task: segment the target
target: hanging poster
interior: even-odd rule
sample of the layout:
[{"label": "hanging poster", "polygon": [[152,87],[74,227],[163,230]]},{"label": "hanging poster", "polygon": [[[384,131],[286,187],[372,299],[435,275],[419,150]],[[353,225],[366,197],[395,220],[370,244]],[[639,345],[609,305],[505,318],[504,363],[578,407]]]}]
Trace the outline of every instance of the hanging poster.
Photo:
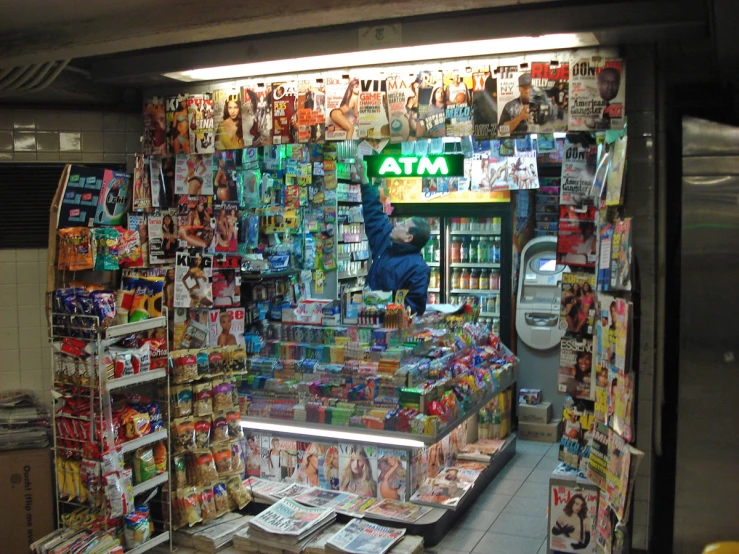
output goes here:
[{"label": "hanging poster", "polygon": [[571,67],[570,94],[569,131],[588,131],[612,129],[617,130],[623,129],[625,118],[625,64],[622,58],[604,58],[600,56],[593,56],[574,59]]}]

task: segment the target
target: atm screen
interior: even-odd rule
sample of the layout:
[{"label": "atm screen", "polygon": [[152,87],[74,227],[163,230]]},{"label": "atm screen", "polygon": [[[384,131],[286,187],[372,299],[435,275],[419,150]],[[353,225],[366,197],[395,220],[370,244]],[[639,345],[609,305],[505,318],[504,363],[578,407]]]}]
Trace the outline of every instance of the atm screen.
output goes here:
[{"label": "atm screen", "polygon": [[546,272],[555,272],[557,268],[557,264],[555,259],[539,259],[539,271]]}]

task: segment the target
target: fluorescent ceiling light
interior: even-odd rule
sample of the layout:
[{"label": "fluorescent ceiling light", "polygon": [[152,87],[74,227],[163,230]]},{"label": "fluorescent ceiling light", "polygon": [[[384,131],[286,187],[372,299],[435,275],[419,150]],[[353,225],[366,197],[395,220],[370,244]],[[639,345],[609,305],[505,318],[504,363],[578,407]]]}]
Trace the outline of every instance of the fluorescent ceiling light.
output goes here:
[{"label": "fluorescent ceiling light", "polygon": [[269,61],[196,69],[179,72],[165,73],[164,76],[185,82],[210,81],[253,77],[342,68],[355,68],[364,66],[402,63],[446,59],[487,56],[503,54],[576,48],[596,46],[600,43],[592,33],[569,33],[526,37],[504,38],[382,49]]},{"label": "fluorescent ceiling light", "polygon": [[413,448],[423,448],[426,446],[423,441],[403,438],[393,436],[375,435],[326,429],[318,429],[288,425],[242,420],[240,425],[245,428],[264,431],[279,432],[287,434],[316,437],[336,439],[349,442],[361,442],[385,445],[389,445]]}]

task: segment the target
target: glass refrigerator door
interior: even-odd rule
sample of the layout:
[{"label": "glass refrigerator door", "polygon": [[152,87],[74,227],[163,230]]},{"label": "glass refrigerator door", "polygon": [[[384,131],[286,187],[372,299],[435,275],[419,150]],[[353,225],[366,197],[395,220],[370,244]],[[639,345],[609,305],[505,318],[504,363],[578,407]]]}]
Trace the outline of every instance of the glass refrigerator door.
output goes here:
[{"label": "glass refrigerator door", "polygon": [[501,279],[501,258],[502,244],[501,229],[502,223],[501,218],[450,218],[445,220],[446,246],[445,251],[448,257],[448,263],[444,264],[447,302],[454,304],[465,302],[480,307],[480,322],[490,326],[498,332],[500,327]]},{"label": "glass refrigerator door", "polygon": [[[422,251],[422,255],[427,264],[430,268],[430,273],[427,304],[437,304],[441,302],[441,263],[443,256],[441,246],[441,218],[437,217],[427,217],[422,219],[424,219],[428,222],[431,232],[430,238],[426,246]],[[390,218],[392,224],[394,225],[407,218]]]}]

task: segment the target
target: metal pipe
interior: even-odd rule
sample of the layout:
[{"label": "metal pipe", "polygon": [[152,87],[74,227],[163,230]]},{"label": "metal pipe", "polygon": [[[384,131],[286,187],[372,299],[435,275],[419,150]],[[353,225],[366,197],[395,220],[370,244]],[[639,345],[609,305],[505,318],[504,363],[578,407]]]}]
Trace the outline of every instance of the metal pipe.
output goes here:
[{"label": "metal pipe", "polygon": [[26,65],[27,66],[20,66],[12,69],[9,73],[0,84],[0,90],[5,90],[8,86],[12,84],[20,77],[21,77],[30,66]]},{"label": "metal pipe", "polygon": [[39,84],[54,66],[56,62],[47,62],[41,67],[37,73],[35,78],[29,83],[26,86],[29,91]]},{"label": "metal pipe", "polygon": [[32,65],[16,80],[10,86],[6,86],[5,91],[22,91],[27,89],[28,87],[27,83],[31,80],[36,76],[39,69],[39,65],[38,64]]}]

